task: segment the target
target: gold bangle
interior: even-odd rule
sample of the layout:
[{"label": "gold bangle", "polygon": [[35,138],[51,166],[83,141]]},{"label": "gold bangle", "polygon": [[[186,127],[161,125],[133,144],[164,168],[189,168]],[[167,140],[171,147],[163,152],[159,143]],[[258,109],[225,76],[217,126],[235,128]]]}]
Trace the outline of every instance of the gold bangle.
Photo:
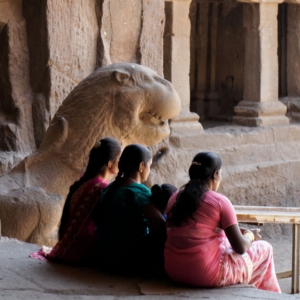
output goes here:
[{"label": "gold bangle", "polygon": [[242,235],[245,237],[250,239],[250,242],[253,242],[255,238],[253,232],[251,231],[247,231]]}]

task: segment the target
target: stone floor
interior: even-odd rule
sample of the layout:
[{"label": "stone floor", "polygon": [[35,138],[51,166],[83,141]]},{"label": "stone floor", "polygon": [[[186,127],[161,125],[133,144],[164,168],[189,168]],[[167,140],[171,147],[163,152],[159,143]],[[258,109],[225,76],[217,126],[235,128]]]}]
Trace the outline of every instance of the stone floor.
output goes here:
[{"label": "stone floor", "polygon": [[[203,289],[178,286],[167,280],[160,280],[143,278],[126,278],[104,274],[95,269],[82,268],[74,267],[51,263],[30,258],[27,256],[32,252],[38,250],[39,246],[32,244],[24,243],[14,239],[10,239],[3,237],[0,240],[0,299],[7,299],[11,300],[20,299],[24,300],[35,299],[79,299],[85,300],[96,299],[113,300],[124,299],[128,300],[135,299],[142,299],[146,300],[159,299],[216,299],[228,300],[237,299],[241,300],[258,299],[270,300],[277,299],[300,299],[300,295],[280,294],[270,292],[262,291],[248,285],[236,285],[224,288],[214,289]],[[276,256],[282,260],[281,266],[289,267],[290,262],[283,259],[288,251],[284,250],[282,246],[280,251],[278,242],[276,245],[278,251]],[[284,290],[289,292],[290,286],[290,281],[285,280],[281,283]],[[281,242],[288,246],[289,241],[284,239]]]}]

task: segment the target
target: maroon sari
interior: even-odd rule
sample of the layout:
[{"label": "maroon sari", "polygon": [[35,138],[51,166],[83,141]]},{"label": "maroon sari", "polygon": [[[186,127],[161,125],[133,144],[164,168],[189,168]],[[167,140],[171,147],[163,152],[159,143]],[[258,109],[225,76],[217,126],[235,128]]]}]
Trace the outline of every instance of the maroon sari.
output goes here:
[{"label": "maroon sari", "polygon": [[90,262],[93,257],[96,241],[96,227],[92,218],[92,212],[103,190],[109,183],[99,178],[93,178],[82,185],[73,195],[71,199],[68,218],[66,224],[63,229],[62,237],[59,241],[53,248],[51,251],[44,251],[48,248],[44,247],[39,251],[30,255],[32,258],[47,259],[70,264],[85,264]]}]

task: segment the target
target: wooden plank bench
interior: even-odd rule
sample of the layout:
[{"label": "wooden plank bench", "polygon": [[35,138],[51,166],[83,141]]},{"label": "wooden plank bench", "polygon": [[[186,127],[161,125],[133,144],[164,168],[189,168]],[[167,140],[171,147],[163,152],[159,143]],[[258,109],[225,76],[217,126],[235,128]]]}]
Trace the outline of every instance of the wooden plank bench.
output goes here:
[{"label": "wooden plank bench", "polygon": [[294,207],[282,207],[260,206],[245,206],[235,205],[234,207],[236,212],[237,218],[240,223],[252,223],[261,224],[268,223],[289,224],[293,224],[293,235],[292,258],[292,270],[282,272],[276,274],[278,278],[292,277],[291,294],[299,293],[299,238],[300,212],[300,208]]}]

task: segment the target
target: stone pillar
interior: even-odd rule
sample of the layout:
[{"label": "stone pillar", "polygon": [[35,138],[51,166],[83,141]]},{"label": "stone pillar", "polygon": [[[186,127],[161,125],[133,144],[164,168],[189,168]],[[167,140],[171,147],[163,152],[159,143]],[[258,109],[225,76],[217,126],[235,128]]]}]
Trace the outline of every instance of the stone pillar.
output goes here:
[{"label": "stone pillar", "polygon": [[170,16],[172,20],[165,20],[172,23],[169,52],[170,52],[169,66],[170,70],[165,70],[165,74],[169,74],[170,78],[165,78],[171,81],[174,87],[180,96],[182,108],[179,116],[171,120],[171,134],[189,134],[196,131],[203,131],[202,125],[198,122],[199,116],[195,113],[190,112],[190,80],[189,76],[190,70],[190,31],[191,27],[189,17],[189,8],[191,0],[165,0],[166,4],[166,15]]},{"label": "stone pillar", "polygon": [[287,75],[287,97],[281,99],[283,103],[287,106],[288,111],[288,115],[293,122],[300,122],[300,51],[299,47],[300,31],[300,4],[300,0],[290,0],[285,2],[295,3],[293,4],[288,4],[287,13]]},{"label": "stone pillar", "polygon": [[278,58],[277,51],[278,45],[277,34],[277,25],[278,3],[282,3],[284,0],[266,0],[263,2],[259,0],[240,1],[241,2],[248,2],[248,4],[244,4],[244,25],[246,30],[245,35],[245,55],[244,78],[244,99],[234,108],[236,115],[233,119],[233,122],[248,126],[259,127],[289,123],[289,119],[285,116],[286,110],[286,106],[278,100]]},{"label": "stone pillar", "polygon": [[218,27],[218,4],[219,3],[216,2],[212,3],[212,9],[210,27],[210,43],[211,41],[210,49],[210,79],[209,83],[210,88],[207,97],[209,101],[209,108],[208,110],[210,115],[214,115],[219,112],[219,95],[216,90],[216,65],[217,49]]},{"label": "stone pillar", "polygon": [[195,75],[191,79],[191,83],[193,82],[192,90],[193,92],[193,101],[191,101],[191,109],[201,115],[203,115],[205,111],[205,102],[207,78],[207,69],[208,35],[208,2],[196,2],[194,10],[195,15],[194,17],[195,21],[194,32],[194,51],[192,60],[191,71],[193,67],[195,71],[190,73]]},{"label": "stone pillar", "polygon": [[216,115],[219,111],[219,95],[216,90],[216,67],[217,45],[218,19],[218,2],[210,3],[207,1],[196,2],[195,14],[196,12],[195,30],[193,38],[195,39],[195,52],[193,64],[195,64],[194,85],[193,101],[191,103],[191,109],[201,115],[210,116]]}]

